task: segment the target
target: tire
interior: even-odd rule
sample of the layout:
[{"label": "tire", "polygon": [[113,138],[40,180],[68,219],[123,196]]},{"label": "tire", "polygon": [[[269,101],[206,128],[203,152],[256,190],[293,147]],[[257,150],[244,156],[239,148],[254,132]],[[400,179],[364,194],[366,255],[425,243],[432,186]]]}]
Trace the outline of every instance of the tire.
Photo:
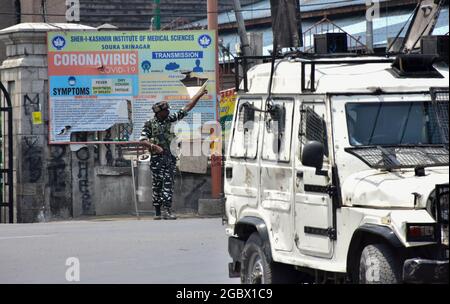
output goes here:
[{"label": "tire", "polygon": [[362,252],[359,268],[359,284],[401,284],[401,279],[400,260],[396,256],[391,248],[384,244],[375,244],[366,246]]},{"label": "tire", "polygon": [[300,283],[303,277],[301,273],[297,271],[291,266],[274,262],[271,260],[270,245],[262,241],[261,236],[256,232],[250,236],[245,245],[241,255],[241,284],[279,284]]}]

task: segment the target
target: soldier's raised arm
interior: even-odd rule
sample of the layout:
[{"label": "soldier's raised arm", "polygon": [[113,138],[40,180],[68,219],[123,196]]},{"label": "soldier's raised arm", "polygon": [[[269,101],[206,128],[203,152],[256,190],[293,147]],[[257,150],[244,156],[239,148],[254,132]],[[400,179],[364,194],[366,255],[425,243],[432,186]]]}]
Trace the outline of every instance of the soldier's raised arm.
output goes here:
[{"label": "soldier's raised arm", "polygon": [[168,117],[169,121],[174,122],[181,120],[187,116],[188,112],[189,112],[196,106],[199,101],[204,95],[208,94],[208,90],[204,89],[194,96],[190,102],[184,106],[181,110],[174,114],[172,114]]},{"label": "soldier's raised arm", "polygon": [[198,93],[192,98],[191,102],[188,103],[183,109],[184,111],[189,112],[196,106],[199,101],[204,95],[208,94],[208,91],[205,89]]}]

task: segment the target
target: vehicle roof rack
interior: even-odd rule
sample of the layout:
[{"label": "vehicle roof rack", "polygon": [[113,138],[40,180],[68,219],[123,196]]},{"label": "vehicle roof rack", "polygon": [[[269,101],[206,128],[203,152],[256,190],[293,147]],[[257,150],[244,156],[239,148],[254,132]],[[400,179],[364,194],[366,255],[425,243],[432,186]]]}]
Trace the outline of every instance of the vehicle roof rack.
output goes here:
[{"label": "vehicle roof rack", "polygon": [[392,69],[388,70],[397,78],[444,78],[434,67],[435,63],[443,60],[438,56],[434,55],[414,54],[410,54],[406,55],[404,54],[398,56],[392,66]]},{"label": "vehicle roof rack", "polygon": [[[347,65],[364,64],[392,63],[392,68],[388,70],[397,78],[443,78],[443,76],[435,69],[433,65],[442,60],[439,56],[419,54],[402,54],[392,57],[390,55],[378,56],[366,54],[363,55],[351,53],[337,54],[308,54],[299,51],[295,51],[276,56],[276,60],[279,60],[288,58],[301,60],[301,91],[310,93],[317,90],[315,85],[316,77],[316,67],[319,65],[328,65],[349,64]],[[273,56],[249,56],[245,57],[235,57],[235,84],[238,91],[248,92],[248,78],[247,74],[251,63],[256,61],[266,63],[271,62]],[[310,86],[306,85],[306,68],[309,64],[310,68]],[[240,84],[241,78],[243,81],[243,90],[240,89]],[[240,76],[240,71],[242,71],[242,79]]]},{"label": "vehicle roof rack", "polygon": [[[240,78],[241,68],[242,68],[243,81],[244,85],[244,92],[248,92],[248,79],[247,75],[249,68],[250,64],[255,62],[262,62],[266,63],[271,61],[273,57],[271,56],[243,56],[241,57],[236,57],[234,58],[235,62],[235,83],[236,91],[241,91],[240,88],[240,84],[241,76]],[[282,57],[277,57],[277,59],[281,59],[285,57],[284,56]]]},{"label": "vehicle roof rack", "polygon": [[[379,58],[359,59],[362,56],[358,56],[357,59],[348,58],[341,60],[319,60],[301,61],[301,86],[302,92],[315,92],[317,88],[315,87],[316,73],[316,65],[325,65],[348,64],[369,64],[386,63],[390,63],[394,62],[394,59],[389,57]],[[310,85],[308,88],[306,85],[306,68],[307,64],[311,66],[310,71]]]},{"label": "vehicle roof rack", "polygon": [[[317,65],[344,64],[365,64],[388,63],[394,63],[394,58],[387,57],[385,56],[377,58],[373,55],[363,55],[351,53],[320,54],[308,54],[298,51],[295,51],[276,56],[276,60],[287,59],[285,58],[300,59],[302,67],[301,68],[302,82],[301,84],[302,92],[316,92],[315,79],[316,67]],[[251,63],[257,61],[265,63],[271,62],[273,58],[272,56],[244,56],[242,57],[235,57],[235,84],[238,91],[248,92],[248,78],[247,74]],[[310,78],[311,86],[306,88],[306,66],[311,65],[311,71]],[[242,67],[242,78],[244,87],[242,91],[240,88],[241,80],[240,73]]]}]

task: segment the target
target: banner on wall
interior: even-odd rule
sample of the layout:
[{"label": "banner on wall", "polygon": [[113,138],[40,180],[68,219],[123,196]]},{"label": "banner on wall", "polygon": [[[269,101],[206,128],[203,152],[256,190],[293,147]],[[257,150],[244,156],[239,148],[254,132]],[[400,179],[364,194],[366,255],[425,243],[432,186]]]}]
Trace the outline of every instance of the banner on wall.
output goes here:
[{"label": "banner on wall", "polygon": [[236,103],[237,95],[235,89],[231,89],[229,90],[221,91],[220,96],[220,123],[222,127],[223,140],[226,142],[228,141],[233,120]]},{"label": "banner on wall", "polygon": [[133,143],[138,141],[145,122],[153,116],[152,109],[153,104],[164,100],[168,101],[173,112],[181,109],[190,99],[187,89],[182,82],[186,72],[192,72],[199,77],[208,79],[207,88],[209,94],[202,99],[185,121],[192,127],[217,120],[215,31],[169,31],[165,32],[49,32],[47,37],[48,41],[48,61],[50,116],[50,143],[57,144],[71,143],[73,133],[105,131],[119,125],[126,133],[122,141]]}]

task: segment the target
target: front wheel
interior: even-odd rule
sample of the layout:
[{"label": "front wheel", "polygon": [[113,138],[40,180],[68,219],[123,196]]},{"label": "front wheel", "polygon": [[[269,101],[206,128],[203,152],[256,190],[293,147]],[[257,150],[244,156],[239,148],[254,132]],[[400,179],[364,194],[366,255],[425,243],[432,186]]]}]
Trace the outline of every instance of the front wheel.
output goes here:
[{"label": "front wheel", "polygon": [[359,271],[359,284],[397,284],[401,283],[401,272],[400,261],[396,256],[391,248],[384,244],[373,244],[365,247],[361,255]]},{"label": "front wheel", "polygon": [[304,282],[306,277],[300,272],[295,270],[292,266],[273,262],[270,257],[270,245],[263,241],[257,232],[255,232],[250,236],[245,245],[241,257],[241,282],[244,284],[277,284],[300,283]]},{"label": "front wheel", "polygon": [[263,242],[260,237],[258,233],[253,233],[248,239],[242,252],[242,256],[241,281],[244,284],[272,284],[272,270],[270,264],[266,255],[263,248]]}]

